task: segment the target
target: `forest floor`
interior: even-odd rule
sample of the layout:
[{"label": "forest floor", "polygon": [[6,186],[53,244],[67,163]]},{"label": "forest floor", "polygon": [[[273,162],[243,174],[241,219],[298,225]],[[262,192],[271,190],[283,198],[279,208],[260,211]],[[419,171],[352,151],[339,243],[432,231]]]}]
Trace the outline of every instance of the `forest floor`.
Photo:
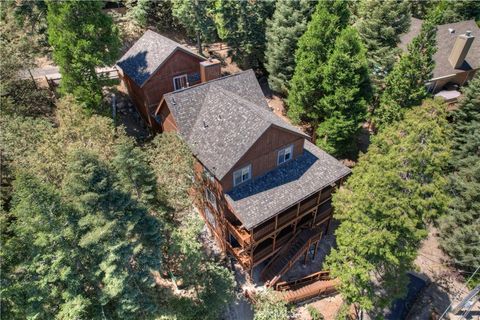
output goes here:
[{"label": "forest floor", "polygon": [[[450,304],[454,306],[460,302],[468,293],[465,282],[468,275],[463,276],[453,268],[450,260],[441,249],[439,245],[438,231],[435,227],[430,227],[428,237],[424,240],[420,249],[415,263],[418,268],[419,273],[425,276],[429,279],[430,283],[414,304],[407,319],[417,320],[430,319],[438,319]],[[477,301],[470,314],[470,315],[464,319],[480,320],[480,302]],[[455,315],[448,313],[449,319],[461,319],[461,314]]]}]

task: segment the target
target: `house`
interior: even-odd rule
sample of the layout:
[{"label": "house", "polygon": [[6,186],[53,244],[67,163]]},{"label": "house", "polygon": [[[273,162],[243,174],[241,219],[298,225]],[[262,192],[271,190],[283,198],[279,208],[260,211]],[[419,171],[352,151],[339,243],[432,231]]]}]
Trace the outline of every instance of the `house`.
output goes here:
[{"label": "house", "polygon": [[[475,74],[480,67],[480,41],[474,37],[480,37],[480,29],[477,25],[474,20],[468,20],[455,23],[451,23],[437,26],[436,39],[436,51],[433,57],[435,64],[433,71],[433,77],[427,83],[429,90],[435,93],[443,89],[448,84],[453,84],[461,86],[473,78]],[[408,45],[420,32],[423,21],[419,19],[412,18],[410,30],[400,37],[400,48],[406,50]]]},{"label": "house", "polygon": [[220,246],[234,256],[244,268],[251,272],[258,265],[263,280],[272,287],[298,258],[307,258],[308,250],[316,249],[323,236],[327,233],[332,216],[331,195],[350,173],[348,168],[310,142],[307,135],[275,115],[269,108],[253,71],[249,70],[165,94],[155,113],[162,132],[178,132],[190,147],[197,161],[195,165],[196,177],[202,187],[196,205]]},{"label": "house", "polygon": [[216,78],[220,76],[220,62],[216,60],[208,60],[174,41],[148,29],[143,35],[122,57],[117,63],[119,78],[123,81],[134,104],[141,116],[150,127],[157,125],[151,116],[161,100],[164,94]]}]

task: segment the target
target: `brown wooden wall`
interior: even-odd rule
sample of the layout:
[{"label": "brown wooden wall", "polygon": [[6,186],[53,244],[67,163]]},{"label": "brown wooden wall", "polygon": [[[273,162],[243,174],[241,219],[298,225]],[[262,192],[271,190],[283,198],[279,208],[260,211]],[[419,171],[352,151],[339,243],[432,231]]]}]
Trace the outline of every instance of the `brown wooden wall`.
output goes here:
[{"label": "brown wooden wall", "polygon": [[275,127],[269,128],[238,162],[225,176],[221,181],[223,188],[226,192],[230,191],[233,187],[233,172],[241,168],[251,164],[252,168],[252,177],[254,178],[262,175],[276,168],[277,166],[277,158],[278,150],[293,144],[293,158],[295,158],[303,152],[304,137],[294,133]]},{"label": "brown wooden wall", "polygon": [[177,130],[177,126],[174,118],[167,105],[165,101],[164,100],[159,108],[159,111],[155,114],[157,114],[161,117],[162,121],[161,131],[164,132],[176,132]]},{"label": "brown wooden wall", "polygon": [[142,88],[145,94],[147,105],[151,108],[156,108],[160,102],[163,94],[174,91],[173,78],[180,75],[187,74],[188,77],[192,79],[195,77],[199,80],[195,81],[189,81],[189,86],[190,86],[200,83],[200,62],[203,61],[200,57],[194,56],[178,49],[151,78],[144,84]]},{"label": "brown wooden wall", "polygon": [[144,120],[149,126],[153,126],[155,120],[151,117],[151,113],[153,113],[158,106],[164,94],[170,92],[174,91],[173,78],[180,75],[186,74],[190,80],[188,85],[191,86],[200,83],[200,63],[203,59],[180,50],[177,50],[151,78],[141,87],[136,84],[128,75],[119,72],[120,76],[124,83],[134,104]]}]

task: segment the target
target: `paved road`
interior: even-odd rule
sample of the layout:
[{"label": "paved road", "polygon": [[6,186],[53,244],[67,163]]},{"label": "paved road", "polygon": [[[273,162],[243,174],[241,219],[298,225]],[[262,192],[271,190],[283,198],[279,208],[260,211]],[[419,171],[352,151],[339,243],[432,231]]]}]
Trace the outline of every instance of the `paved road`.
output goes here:
[{"label": "paved road", "polygon": [[[55,66],[45,66],[47,67],[29,69],[34,79],[43,79],[46,77],[47,79],[58,80],[61,78],[61,73],[60,75],[59,67]],[[108,78],[117,80],[118,76],[117,70],[114,65],[113,67],[108,67],[96,68],[97,74],[107,74]],[[20,79],[30,79],[31,77],[27,69],[20,71]]]}]

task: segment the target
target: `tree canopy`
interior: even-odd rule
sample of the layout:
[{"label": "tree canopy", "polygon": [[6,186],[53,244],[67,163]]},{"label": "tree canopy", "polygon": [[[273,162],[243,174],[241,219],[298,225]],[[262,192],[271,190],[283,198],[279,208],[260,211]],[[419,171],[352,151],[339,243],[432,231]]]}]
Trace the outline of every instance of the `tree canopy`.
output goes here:
[{"label": "tree canopy", "polygon": [[381,129],[389,124],[402,118],[405,109],[421,104],[422,100],[427,97],[427,89],[425,83],[432,78],[432,73],[435,63],[433,60],[433,55],[436,50],[436,23],[438,18],[435,12],[431,12],[422,25],[420,33],[408,46],[408,51],[403,54],[398,62],[393,66],[393,70],[389,73],[385,80],[385,88],[381,96],[379,106],[374,109],[373,120],[376,127]]},{"label": "tree canopy", "polygon": [[405,292],[407,281],[406,272],[412,269],[417,250],[421,240],[426,236],[426,222],[443,214],[449,202],[449,198],[445,191],[447,181],[444,175],[445,167],[449,159],[449,128],[444,104],[440,101],[426,100],[424,104],[407,111],[403,120],[393,124],[381,131],[373,139],[367,153],[361,157],[346,185],[333,195],[334,217],[342,223],[335,233],[338,247],[332,251],[327,260],[327,264],[334,276],[339,278],[341,282],[339,290],[347,303],[355,305],[357,309],[377,313],[390,304],[392,300]]},{"label": "tree canopy", "polygon": [[301,1],[280,0],[276,2],[274,14],[267,22],[266,36],[265,67],[269,74],[268,81],[271,89],[286,95],[288,91],[288,83],[292,77],[295,67],[295,57],[294,53],[297,47],[298,40],[305,31],[308,22],[315,7],[316,1],[301,0]]},{"label": "tree canopy", "polygon": [[288,97],[288,116],[294,123],[298,123],[302,120],[317,122],[320,120],[315,108],[323,95],[322,85],[323,81],[323,67],[334,48],[335,40],[343,28],[347,25],[349,17],[349,13],[346,1],[337,0],[332,2],[320,1],[315,10],[305,32],[298,41],[298,48],[295,54],[295,60],[296,64],[295,69],[290,85],[290,89]]},{"label": "tree canopy", "polygon": [[245,1],[223,0],[215,0],[215,23],[218,35],[220,39],[226,42],[230,48],[229,53],[234,61],[238,63],[242,68],[253,68],[261,66],[264,60],[266,23],[273,13],[275,5],[273,1]]},{"label": "tree canopy", "polygon": [[117,30],[110,17],[102,12],[103,2],[96,0],[94,1],[67,1],[63,2],[53,1],[48,1],[48,13],[47,17],[49,42],[53,49],[53,56],[55,63],[59,66],[62,77],[60,87],[60,91],[64,94],[71,94],[89,110],[98,110],[102,103],[102,83],[94,68],[113,65],[118,55],[120,43]]},{"label": "tree canopy", "polygon": [[[449,177],[449,189],[453,200],[445,216],[440,218],[440,228],[441,246],[452,258],[457,267],[461,270],[468,272],[473,272],[480,262],[480,169],[480,77],[476,76],[464,91],[464,96],[460,102],[458,108],[453,114],[452,157],[450,164],[451,170]],[[480,279],[476,277],[477,283]]]},{"label": "tree canopy", "polygon": [[316,107],[322,120],[317,129],[317,137],[316,144],[326,151],[335,155],[344,155],[355,150],[355,142],[354,138],[366,116],[367,108],[371,93],[367,62],[364,48],[357,31],[352,27],[348,27],[341,32],[336,41],[334,49],[324,67],[323,74],[323,85],[324,94]]}]

